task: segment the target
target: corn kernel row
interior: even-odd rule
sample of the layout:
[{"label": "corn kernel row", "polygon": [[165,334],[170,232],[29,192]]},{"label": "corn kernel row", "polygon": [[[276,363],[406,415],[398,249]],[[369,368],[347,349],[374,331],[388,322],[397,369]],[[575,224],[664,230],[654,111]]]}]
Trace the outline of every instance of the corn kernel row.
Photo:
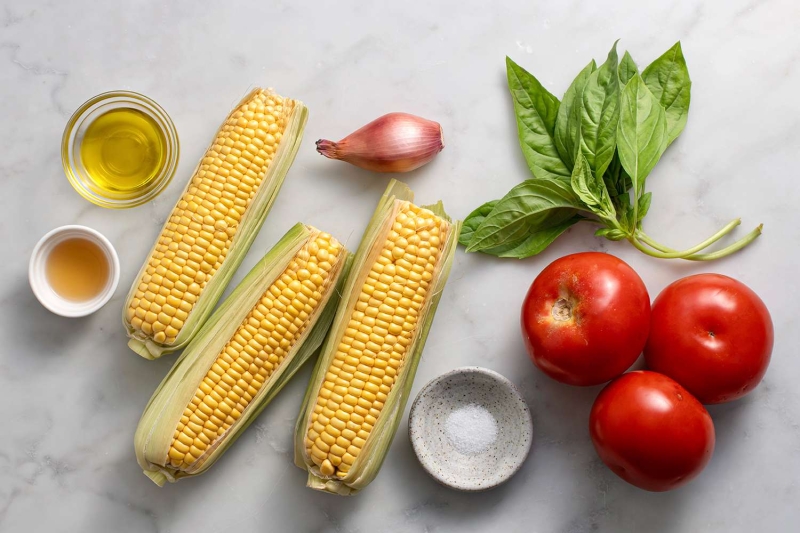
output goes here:
[{"label": "corn kernel row", "polygon": [[319,468],[323,476],[342,478],[346,476],[365,444],[402,369],[408,347],[414,338],[420,313],[428,295],[428,291],[442,249],[446,224],[433,213],[408,202],[402,202],[378,256],[366,278],[330,366],[327,371],[312,413],[304,444],[309,457]]},{"label": "corn kernel row", "polygon": [[192,178],[191,184],[173,211],[153,251],[126,313],[126,318],[134,329],[162,344],[174,343],[202,291],[223,263],[231,247],[239,223],[255,195],[277,151],[294,102],[264,90],[257,90],[229,116]]},{"label": "corn kernel row", "polygon": [[240,417],[264,384],[281,364],[298,339],[304,332],[330,285],[331,274],[342,253],[343,247],[327,233],[319,233],[302,248],[275,282],[267,289],[222,350],[204,377],[176,427],[168,454],[169,465],[175,468],[188,469],[231,428]]}]

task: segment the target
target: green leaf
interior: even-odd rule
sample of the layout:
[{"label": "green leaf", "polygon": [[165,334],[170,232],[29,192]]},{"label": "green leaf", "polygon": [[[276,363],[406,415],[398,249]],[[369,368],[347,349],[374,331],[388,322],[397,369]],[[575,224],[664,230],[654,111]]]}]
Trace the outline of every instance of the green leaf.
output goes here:
[{"label": "green leaf", "polygon": [[[531,231],[525,228],[525,232],[519,238],[515,238],[499,246],[480,250],[480,253],[501,257],[510,257],[523,258],[534,254],[530,252],[535,248],[535,242],[540,241],[545,248],[550,243],[543,241],[548,234],[553,234],[551,242],[557,237],[555,230],[563,225],[563,230],[574,223],[585,218],[575,214],[575,209],[565,208],[560,208],[548,211],[544,213],[536,229]],[[564,224],[571,219],[574,220],[567,225]]]},{"label": "green leaf", "polygon": [[618,183],[619,181],[621,169],[621,165],[619,161],[618,153],[616,151],[606,171],[603,176],[603,180],[611,197],[615,198],[623,192]]},{"label": "green leaf", "polygon": [[[512,249],[498,253],[491,254],[500,257],[508,257],[521,259],[537,255],[549,246],[553,241],[570,227],[581,220],[583,218],[575,215],[566,220],[546,228],[531,232],[527,238],[521,243]],[[489,253],[487,250],[483,253]]]},{"label": "green leaf", "polygon": [[646,215],[649,210],[651,204],[652,196],[652,192],[647,192],[638,198],[638,215],[637,226],[640,227],[642,221]]},{"label": "green leaf", "polygon": [[630,194],[627,192],[618,196],[613,199],[617,214],[617,219],[624,230],[629,231],[633,231],[634,226],[633,223],[633,211],[630,198]]},{"label": "green leaf", "polygon": [[502,255],[513,249],[523,244],[528,237],[527,234],[520,238],[506,243],[497,247],[485,249],[480,250],[478,253],[500,257],[506,257]]},{"label": "green leaf", "polygon": [[595,236],[604,237],[608,239],[614,241],[624,240],[627,236],[624,232],[618,229],[614,228],[602,228],[595,231]]},{"label": "green leaf", "polygon": [[574,191],[581,201],[591,208],[595,213],[604,218],[609,219],[616,219],[616,214],[604,181],[596,177],[592,172],[586,157],[581,153],[578,158],[574,167],[571,180],[571,185]]},{"label": "green leaf", "polygon": [[575,78],[565,93],[558,111],[555,128],[554,141],[560,157],[567,167],[571,169],[574,165],[575,156],[579,142],[580,130],[580,108],[581,96],[589,77],[596,69],[594,58]]},{"label": "green leaf", "polygon": [[628,229],[629,231],[633,231],[636,226],[634,216],[635,213],[630,201],[630,196],[626,195],[627,201],[625,202],[624,213],[620,217],[621,222],[624,228]]},{"label": "green leaf", "polygon": [[[523,243],[528,237],[528,226],[524,225],[521,225],[509,231],[505,237],[502,244],[494,247],[475,250],[486,254],[498,256],[502,253],[512,249]],[[485,215],[479,213],[482,209],[490,205],[495,206],[500,200],[494,200],[481,206],[472,212],[468,217],[469,223],[473,228],[468,231],[468,239],[458,241],[467,248],[466,252],[472,252],[469,246],[475,231],[489,214],[491,210],[487,212],[484,210]],[[570,209],[564,209],[569,212],[569,216],[574,215],[574,210]],[[559,210],[553,210],[547,213],[552,213]]]},{"label": "green leaf", "polygon": [[459,236],[459,243],[467,247],[475,231],[494,207],[499,200],[493,200],[483,204],[474,210],[463,220],[461,232]]},{"label": "green leaf", "polygon": [[524,156],[535,178],[550,179],[568,179],[571,173],[560,157],[553,138],[557,114],[559,107],[559,100],[545,89],[536,78],[511,60],[506,58],[508,83],[513,99],[520,143]]},{"label": "green leaf", "polygon": [[620,90],[617,72],[618,62],[615,42],[608,55],[606,62],[590,75],[581,95],[580,138],[580,150],[586,157],[590,166],[598,177],[602,177],[612,159],[616,145],[616,135],[619,118],[619,97]]},{"label": "green leaf", "polygon": [[[625,191],[625,193],[621,194],[614,198],[617,208],[621,215],[626,209],[631,207],[630,195],[628,191]],[[624,172],[624,169],[621,171]]]},{"label": "green leaf", "polygon": [[682,51],[680,42],[677,42],[674,46],[646,67],[642,74],[644,82],[665,110],[667,127],[668,144],[674,141],[680,134],[686,125],[690,103],[691,89],[691,82],[687,66]]},{"label": "green leaf", "polygon": [[479,251],[497,247],[518,239],[521,235],[539,229],[541,224],[547,220],[548,212],[558,208],[588,209],[574,193],[569,183],[563,180],[553,180],[531,179],[524,182],[511,189],[495,206],[474,232],[467,249],[468,252]]},{"label": "green leaf", "polygon": [[610,164],[606,172],[603,176],[603,180],[612,199],[613,204],[618,207],[623,196],[627,197],[632,185],[630,177],[620,163],[618,149],[614,155]]},{"label": "green leaf", "polygon": [[634,75],[622,92],[617,144],[621,164],[631,178],[636,197],[642,194],[644,181],[660,158],[667,146],[667,130],[665,112],[658,100],[648,89],[640,75]]},{"label": "green leaf", "polygon": [[[483,248],[479,250],[472,250],[469,246],[465,247],[467,252],[479,252],[494,255],[498,255],[514,248],[521,244],[529,235],[530,231],[530,227],[526,225],[520,225],[508,233],[501,244],[487,248]],[[542,213],[540,219],[542,220],[546,220],[548,213]],[[570,214],[574,213],[574,211],[570,210]]]},{"label": "green leaf", "polygon": [[618,74],[620,83],[624,87],[632,77],[638,73],[638,69],[630,54],[626,51],[620,63],[618,70]]}]

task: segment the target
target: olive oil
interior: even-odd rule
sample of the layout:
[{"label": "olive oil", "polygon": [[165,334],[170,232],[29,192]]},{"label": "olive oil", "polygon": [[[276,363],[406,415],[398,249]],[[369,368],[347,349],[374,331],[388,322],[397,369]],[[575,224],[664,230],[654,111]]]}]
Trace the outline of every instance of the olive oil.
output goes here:
[{"label": "olive oil", "polygon": [[154,119],[143,112],[132,108],[122,107],[105,112],[87,126],[80,148],[81,159],[86,172],[98,188],[113,193],[133,193],[145,188],[160,172],[166,163],[167,151],[167,140],[165,134]]},{"label": "olive oil", "polygon": [[110,271],[109,264],[106,256],[99,246],[92,241],[82,238],[71,238],[57,243],[47,256],[45,267],[45,271],[48,283],[58,295],[67,300],[78,302],[87,301],[99,295],[107,285]]}]

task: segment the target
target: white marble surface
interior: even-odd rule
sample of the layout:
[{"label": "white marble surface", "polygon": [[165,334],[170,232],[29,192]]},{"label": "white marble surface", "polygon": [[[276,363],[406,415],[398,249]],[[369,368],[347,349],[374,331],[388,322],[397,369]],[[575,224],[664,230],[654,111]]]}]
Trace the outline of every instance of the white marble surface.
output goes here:
[{"label": "white marble surface", "polygon": [[[668,532],[795,531],[800,520],[800,336],[797,325],[798,199],[800,84],[800,5],[794,0],[567,2],[435,2],[407,0],[387,9],[354,2],[179,2],[1,1],[0,6],[0,228],[3,252],[0,264],[0,531],[163,532],[225,531],[360,532],[486,531],[531,532],[640,531]],[[532,452],[520,473],[501,489],[469,496],[440,487],[416,464],[403,421],[380,477],[362,494],[346,500],[305,489],[305,475],[290,462],[291,430],[309,371],[303,370],[221,461],[204,476],[159,489],[140,473],[131,447],[134,429],[144,404],[174,359],[147,362],[127,349],[119,317],[124,294],[185,181],[228,108],[255,84],[271,85],[306,102],[311,113],[303,145],[277,203],[235,280],[292,224],[302,219],[355,244],[387,179],[321,158],[313,149],[317,137],[338,138],[386,111],[410,111],[442,122],[448,146],[434,163],[407,177],[422,202],[443,198],[450,213],[460,217],[527,177],[504,79],[504,54],[509,54],[559,95],[590,56],[601,59],[618,36],[639,61],[648,62],[681,38],[694,83],[690,123],[647,183],[655,198],[646,226],[652,235],[676,246],[691,244],[737,215],[745,220],[739,235],[763,221],[766,233],[755,246],[736,256],[707,266],[647,259],[626,244],[596,240],[588,227],[574,229],[538,258],[517,262],[459,253],[419,370],[414,395],[429,379],[460,365],[481,365],[501,372],[522,388],[536,423]],[[677,277],[709,269],[731,275],[753,287],[770,306],[777,330],[773,363],[762,385],[745,400],[711,409],[718,435],[716,452],[704,475],[685,488],[664,495],[642,492],[617,479],[596,457],[587,434],[587,415],[598,388],[574,389],[546,380],[525,357],[518,329],[518,309],[527,286],[544,265],[563,254],[597,248],[623,257],[642,275],[652,296]],[[177,179],[156,202],[119,213],[93,206],[74,193],[62,172],[58,150],[63,126],[72,111],[89,96],[120,87],[151,95],[171,113],[181,137],[182,156]],[[66,223],[86,224],[104,232],[119,249],[123,274],[115,299],[90,319],[63,319],[49,314],[33,299],[25,271],[32,246],[45,231]]]}]

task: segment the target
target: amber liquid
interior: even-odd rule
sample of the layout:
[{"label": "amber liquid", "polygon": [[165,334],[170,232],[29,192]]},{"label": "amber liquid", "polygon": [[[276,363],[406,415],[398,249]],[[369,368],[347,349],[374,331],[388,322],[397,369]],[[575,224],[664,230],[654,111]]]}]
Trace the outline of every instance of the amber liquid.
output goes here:
[{"label": "amber liquid", "polygon": [[157,122],[147,114],[132,108],[117,108],[101,115],[88,125],[80,146],[81,160],[88,175],[100,189],[114,193],[134,193],[147,187],[159,174],[166,163],[167,151],[167,139]]},{"label": "amber liquid", "polygon": [[99,295],[107,285],[109,274],[109,265],[106,256],[99,246],[93,242],[82,238],[71,238],[56,244],[47,257],[45,270],[48,283],[61,297],[71,301],[81,302],[89,300]]}]

